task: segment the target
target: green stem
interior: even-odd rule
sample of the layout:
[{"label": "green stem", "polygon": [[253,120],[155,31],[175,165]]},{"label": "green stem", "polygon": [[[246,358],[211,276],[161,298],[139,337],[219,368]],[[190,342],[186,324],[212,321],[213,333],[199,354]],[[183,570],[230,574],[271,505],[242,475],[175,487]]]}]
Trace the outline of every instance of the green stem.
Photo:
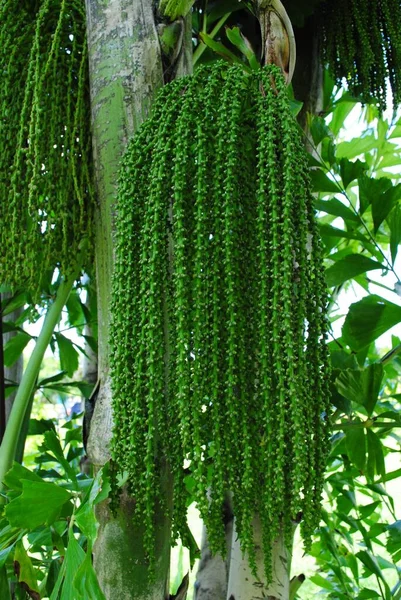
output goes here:
[{"label": "green stem", "polygon": [[[222,16],[213,29],[209,35],[213,39],[224,24],[231,14],[230,12]],[[206,49],[207,47],[202,41],[194,52],[193,57],[193,65],[194,67]]]},{"label": "green stem", "polygon": [[369,429],[373,428],[388,429],[398,428],[401,427],[401,424],[394,422],[395,423],[389,422],[380,422],[369,420],[369,423],[363,422],[353,422],[343,423],[338,425],[334,425],[331,430],[335,431],[349,429],[361,429],[365,428]]},{"label": "green stem", "polygon": [[2,489],[4,477],[7,472],[12,466],[16,453],[17,446],[25,416],[45,352],[50,342],[54,330],[59,320],[62,310],[66,303],[77,276],[76,272],[66,281],[62,281],[59,287],[55,298],[47,312],[43,326],[20,383],[9,418],[3,440],[0,449],[0,490]]}]

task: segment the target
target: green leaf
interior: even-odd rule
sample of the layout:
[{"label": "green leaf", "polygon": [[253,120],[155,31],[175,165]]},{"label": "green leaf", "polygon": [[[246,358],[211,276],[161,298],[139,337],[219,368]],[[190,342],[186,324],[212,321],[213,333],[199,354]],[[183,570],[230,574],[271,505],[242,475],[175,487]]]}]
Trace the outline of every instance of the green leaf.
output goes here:
[{"label": "green leaf", "polygon": [[97,535],[98,525],[94,512],[94,507],[97,498],[101,492],[102,488],[102,479],[103,475],[102,470],[100,470],[93,481],[81,505],[75,514],[75,519],[78,526],[84,534],[90,541],[93,545]]},{"label": "green leaf", "polygon": [[15,543],[13,543],[0,551],[0,568],[1,570],[6,563],[8,559],[8,558],[13,550],[15,545]]},{"label": "green leaf", "polygon": [[347,370],[341,371],[335,382],[337,390],[346,398],[351,401],[355,402],[365,407],[369,416],[372,414],[378,399],[384,372],[384,366],[380,363],[375,363],[362,370]]},{"label": "green leaf", "polygon": [[160,0],[159,8],[160,14],[166,16],[172,21],[174,21],[181,17],[185,17],[189,12],[195,0]]},{"label": "green leaf", "polygon": [[335,136],[337,136],[340,131],[340,129],[344,126],[344,122],[346,118],[355,106],[355,102],[344,101],[340,99],[340,101],[336,103],[333,113],[332,119],[329,126]]},{"label": "green leaf", "polygon": [[327,137],[332,138],[332,133],[325,121],[322,117],[315,116],[313,119],[310,126],[310,132],[315,146],[317,146],[321,143],[323,139]]},{"label": "green leaf", "polygon": [[4,348],[4,365],[8,367],[12,366],[20,357],[24,349],[29,342],[32,338],[30,335],[24,332],[20,332],[14,336],[10,339],[9,339]]},{"label": "green leaf", "polygon": [[387,218],[387,222],[389,226],[391,234],[390,237],[390,246],[393,266],[397,255],[399,245],[401,242],[401,207],[399,202],[391,212]]},{"label": "green leaf", "polygon": [[9,299],[5,299],[2,303],[2,316],[4,317],[12,313],[23,306],[28,303],[28,297],[27,293],[23,292],[15,295]]},{"label": "green leaf", "polygon": [[63,467],[66,473],[70,478],[74,482],[76,482],[76,475],[75,471],[71,466],[68,461],[65,457],[58,437],[54,431],[50,430],[44,434],[44,443],[42,446],[42,448],[46,449],[52,453],[57,460]]},{"label": "green leaf", "polygon": [[345,158],[352,159],[369,152],[377,147],[378,142],[372,133],[364,136],[358,137],[350,141],[341,142],[337,147],[337,158],[340,159]]},{"label": "green leaf", "polygon": [[89,598],[93,598],[97,600],[106,600],[106,599],[99,585],[91,560],[91,553],[88,551],[83,562],[81,564],[74,578],[73,583],[74,588],[80,593],[83,599]]},{"label": "green leaf", "polygon": [[226,32],[227,37],[232,44],[237,47],[240,51],[247,59],[249,63],[252,70],[259,70],[261,66],[253,49],[247,38],[245,38],[238,27],[234,27],[231,29],[227,27]]},{"label": "green leaf", "polygon": [[395,186],[388,189],[381,197],[377,196],[374,199],[372,205],[372,213],[374,225],[374,230],[376,234],[379,228],[383,221],[387,218],[389,214],[399,201],[401,197],[401,183]]},{"label": "green leaf", "polygon": [[215,41],[212,37],[202,31],[199,35],[200,38],[203,43],[216,53],[220,55],[226,60],[232,63],[236,64],[240,64],[246,71],[251,72],[250,68],[245,65],[240,58],[233,53],[221,43]]},{"label": "green leaf", "polygon": [[82,304],[77,290],[73,289],[67,301],[66,306],[67,311],[68,315],[68,324],[73,327],[78,327],[83,325],[85,321],[84,314],[82,308]]},{"label": "green leaf", "polygon": [[37,386],[38,388],[47,386],[48,384],[62,381],[65,377],[66,373],[66,371],[62,371],[50,377],[45,378],[40,381],[39,382]]},{"label": "green leaf", "polygon": [[348,428],[346,431],[346,443],[347,451],[349,458],[354,465],[363,473],[365,471],[366,461],[366,441],[365,430],[362,428]]},{"label": "green leaf", "polygon": [[33,600],[40,600],[39,589],[34,569],[31,561],[24,548],[22,541],[17,542],[14,557],[14,568],[19,582]]},{"label": "green leaf", "polygon": [[28,435],[41,435],[50,430],[55,430],[54,422],[50,419],[30,419],[29,426]]},{"label": "green leaf", "polygon": [[212,25],[222,17],[228,13],[232,13],[239,10],[243,10],[244,6],[243,2],[240,0],[219,0],[219,2],[214,4],[212,10],[208,16],[207,21],[208,26]]},{"label": "green leaf", "polygon": [[343,341],[350,346],[353,350],[358,351],[369,345],[389,329],[401,321],[401,307],[394,304],[376,295],[371,295],[364,298],[360,301],[351,305],[342,330]]},{"label": "green leaf", "polygon": [[72,441],[77,441],[81,443],[82,445],[82,427],[76,427],[66,432],[65,440],[65,446]]},{"label": "green leaf", "polygon": [[385,475],[385,464],[382,444],[380,440],[376,434],[372,430],[368,429],[367,432],[368,457],[367,466],[367,474],[373,481],[375,474],[384,477]]},{"label": "green leaf", "polygon": [[326,282],[329,287],[340,285],[346,281],[356,276],[371,270],[383,269],[383,264],[359,254],[350,254],[341,259],[336,261],[333,265],[326,270]]},{"label": "green leaf", "polygon": [[335,198],[333,198],[327,201],[319,200],[315,200],[315,208],[319,211],[325,212],[330,215],[342,217],[345,222],[349,221],[352,222],[359,222],[358,217],[347,207],[339,200]]},{"label": "green leaf", "polygon": [[362,519],[364,520],[368,519],[368,517],[374,513],[376,509],[381,503],[380,501],[376,501],[364,506],[360,506],[359,508],[359,512],[360,514]]},{"label": "green leaf", "polygon": [[357,231],[351,231],[351,232],[340,229],[324,223],[319,223],[318,225],[322,237],[335,237],[340,239],[344,238],[345,239],[359,240],[365,243],[369,243],[369,240],[367,238]]},{"label": "green leaf", "polygon": [[3,600],[11,600],[11,595],[8,581],[6,568],[7,567],[3,566],[0,569],[0,598]]},{"label": "green leaf", "polygon": [[65,371],[69,377],[72,377],[74,373],[78,368],[79,364],[79,357],[78,353],[70,339],[59,333],[55,333],[56,342],[57,342],[59,351],[60,363],[61,370]]},{"label": "green leaf", "polygon": [[70,529],[68,544],[66,554],[57,580],[49,600],[86,600],[86,598],[78,595],[73,586],[74,579],[79,569],[85,558],[85,553],[74,537],[72,532]]},{"label": "green leaf", "polygon": [[51,561],[48,571],[48,574],[46,580],[46,593],[48,597],[52,594],[60,572],[62,564],[62,559],[58,558]]},{"label": "green leaf", "polygon": [[342,182],[343,180],[344,190],[348,187],[351,182],[361,177],[361,176],[368,168],[367,164],[359,160],[359,159],[353,162],[346,158],[342,158],[340,162],[340,171]]},{"label": "green leaf", "polygon": [[316,585],[324,589],[330,590],[331,591],[335,591],[336,589],[334,585],[328,580],[323,578],[321,575],[317,574],[310,577],[310,581],[312,582]]},{"label": "green leaf", "polygon": [[32,530],[41,525],[53,523],[58,517],[64,504],[71,498],[71,494],[64,489],[52,483],[22,480],[22,493],[5,507],[5,515],[12,526],[16,527],[20,527]]},{"label": "green leaf", "polygon": [[387,526],[388,536],[386,547],[387,551],[391,554],[395,562],[399,562],[401,559],[401,521],[399,520],[394,523]]},{"label": "green leaf", "polygon": [[356,556],[364,565],[370,573],[374,574],[378,577],[385,583],[385,580],[382,572],[377,562],[376,557],[371,554],[367,551],[361,551],[356,554]]},{"label": "green leaf", "polygon": [[6,474],[4,478],[4,482],[6,486],[13,490],[20,492],[22,491],[22,480],[28,480],[42,483],[42,479],[38,475],[32,471],[24,467],[20,463],[14,462],[12,467]]},{"label": "green leaf", "polygon": [[373,599],[377,600],[378,596],[378,592],[370,589],[364,588],[366,589],[363,589],[359,595],[358,594],[357,600],[369,600]]},{"label": "green leaf", "polygon": [[361,216],[366,211],[368,207],[374,203],[378,198],[380,200],[383,196],[392,186],[391,181],[387,178],[374,179],[365,175],[360,177],[358,181],[359,186],[360,212]]},{"label": "green leaf", "polygon": [[328,192],[333,193],[337,193],[340,191],[337,183],[331,179],[320,169],[314,169],[310,171],[310,175],[312,183],[312,187],[313,191],[323,193]]}]

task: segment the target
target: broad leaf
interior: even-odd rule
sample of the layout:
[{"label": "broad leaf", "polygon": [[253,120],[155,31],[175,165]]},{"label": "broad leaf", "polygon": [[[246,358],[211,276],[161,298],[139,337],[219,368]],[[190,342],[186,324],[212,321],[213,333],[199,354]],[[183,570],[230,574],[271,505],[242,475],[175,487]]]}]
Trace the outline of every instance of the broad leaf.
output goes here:
[{"label": "broad leaf", "polygon": [[23,487],[22,482],[24,480],[28,480],[42,483],[42,479],[38,475],[32,471],[24,467],[20,463],[14,462],[12,468],[6,474],[4,478],[4,482],[6,486],[13,490],[21,492]]},{"label": "broad leaf", "polygon": [[37,386],[38,388],[46,386],[51,383],[54,383],[62,381],[65,377],[66,373],[66,371],[62,371],[52,376],[40,380]]},{"label": "broad leaf", "polygon": [[4,566],[0,567],[0,598],[3,600],[11,600],[11,596],[9,584],[7,574],[6,568],[7,567]]},{"label": "broad leaf", "polygon": [[364,588],[366,589],[363,589],[359,595],[358,594],[357,600],[369,600],[373,599],[377,600],[378,596],[378,592],[370,589]]},{"label": "broad leaf", "polygon": [[323,223],[319,225],[320,232],[322,237],[336,237],[340,239],[342,238],[347,239],[359,240],[365,243],[369,243],[369,240],[367,238],[357,231],[346,231],[332,226],[328,224]]},{"label": "broad leaf", "polygon": [[341,284],[350,279],[365,272],[373,270],[383,269],[383,264],[359,254],[350,254],[339,260],[326,270],[326,280],[329,287],[341,285]]},{"label": "broad leaf", "polygon": [[32,530],[41,525],[53,523],[59,516],[64,504],[71,498],[71,494],[64,489],[52,483],[22,480],[22,493],[5,507],[5,514],[11,525],[15,527],[20,527]]},{"label": "broad leaf", "polygon": [[238,27],[231,28],[233,29],[227,28],[226,33],[227,37],[232,44],[237,47],[240,51],[247,59],[249,63],[252,70],[256,70],[260,69],[260,63],[252,47],[247,39],[243,35]]},{"label": "broad leaf", "polygon": [[213,8],[207,18],[208,27],[209,26],[214,23],[222,17],[228,13],[231,13],[239,10],[243,10],[244,6],[242,0],[218,0],[220,2],[214,3]]},{"label": "broad leaf", "polygon": [[394,304],[376,295],[371,295],[356,303],[352,304],[347,315],[342,331],[343,340],[354,350],[358,351],[367,346],[378,338],[389,329],[401,321],[401,307]]},{"label": "broad leaf", "polygon": [[9,339],[4,348],[4,362],[5,366],[9,367],[13,365],[18,359],[21,355],[24,349],[32,338],[30,335],[24,332],[19,332],[14,336],[10,339]]},{"label": "broad leaf", "polygon": [[52,593],[49,600],[87,600],[79,596],[73,586],[74,578],[85,558],[85,553],[74,537],[72,531],[70,530],[68,545],[65,557]]},{"label": "broad leaf", "polygon": [[59,351],[60,363],[61,370],[66,372],[70,378],[78,368],[79,364],[79,357],[78,353],[73,344],[71,340],[60,333],[55,333],[55,337],[57,342]]},{"label": "broad leaf", "polygon": [[325,212],[330,215],[342,217],[345,222],[349,221],[354,224],[355,222],[359,222],[358,217],[346,206],[339,200],[335,198],[326,201],[320,200],[315,200],[315,208],[319,211]]},{"label": "broad leaf", "polygon": [[388,533],[388,538],[386,547],[388,551],[392,556],[396,563],[401,560],[401,521],[397,521],[387,527]]},{"label": "broad leaf", "polygon": [[54,422],[50,419],[30,419],[29,426],[28,435],[41,435],[50,430],[55,430]]},{"label": "broad leaf", "polygon": [[383,448],[380,440],[376,434],[372,430],[368,429],[367,432],[368,457],[367,464],[367,474],[370,479],[373,480],[375,475],[385,477],[385,464],[384,459]]},{"label": "broad leaf", "polygon": [[23,588],[29,595],[32,600],[40,600],[39,589],[35,572],[31,560],[27,554],[23,545],[22,541],[19,541],[16,546],[14,557],[14,567],[18,580]]},{"label": "broad leaf", "polygon": [[332,133],[325,121],[322,117],[314,117],[310,126],[310,133],[314,142],[315,146],[319,145],[325,137],[332,138]]},{"label": "broad leaf", "polygon": [[49,430],[44,435],[44,442],[42,446],[43,449],[46,449],[52,453],[56,459],[63,467],[66,473],[72,481],[76,482],[76,475],[75,471],[71,466],[68,461],[65,457],[58,437],[54,430]]},{"label": "broad leaf", "polygon": [[368,167],[367,164],[359,160],[359,159],[353,162],[346,158],[342,158],[340,162],[340,172],[344,187],[345,190],[352,181],[360,178],[362,174],[366,171]]},{"label": "broad leaf", "polygon": [[361,551],[356,554],[357,558],[362,562],[369,572],[375,575],[379,578],[386,584],[385,579],[381,570],[377,562],[376,557],[367,551]]},{"label": "broad leaf", "polygon": [[376,201],[380,202],[383,196],[392,186],[391,181],[387,178],[374,179],[365,175],[359,178],[358,182],[359,186],[360,214],[362,215],[370,205],[373,205]]},{"label": "broad leaf", "polygon": [[366,136],[357,137],[350,141],[342,142],[337,146],[337,159],[345,158],[352,159],[369,152],[377,147],[378,143],[377,139],[372,135],[364,135]]},{"label": "broad leaf", "polygon": [[337,183],[331,179],[320,169],[313,169],[310,173],[312,184],[313,191],[325,193],[325,192],[336,193],[340,191]]},{"label": "broad leaf", "polygon": [[356,427],[354,428],[348,428],[346,431],[346,445],[349,458],[362,473],[365,471],[366,461],[366,437],[364,428],[360,427]]},{"label": "broad leaf", "polygon": [[355,402],[365,407],[369,416],[371,416],[377,401],[380,390],[384,372],[383,364],[379,363],[375,363],[362,370],[347,370],[341,371],[335,382],[337,390],[346,398],[351,401]]},{"label": "broad leaf", "polygon": [[223,57],[226,60],[232,63],[236,64],[240,64],[246,71],[251,72],[250,68],[245,65],[238,56],[237,56],[227,48],[220,42],[216,42],[212,37],[202,31],[199,35],[202,42],[212,50]]},{"label": "broad leaf", "polygon": [[22,307],[28,303],[28,293],[23,292],[3,301],[1,304],[2,308],[2,315],[3,317],[14,312],[16,310]]},{"label": "broad leaf", "polygon": [[399,203],[398,203],[387,218],[387,222],[389,226],[391,234],[390,237],[390,245],[392,260],[393,265],[397,255],[399,245],[401,242],[401,207]]},{"label": "broad leaf", "polygon": [[379,228],[383,221],[387,218],[389,214],[399,201],[401,197],[401,184],[399,184],[391,188],[380,197],[375,198],[372,204],[372,212],[375,234]]},{"label": "broad leaf", "polygon": [[330,128],[335,136],[337,136],[340,130],[344,126],[344,122],[346,118],[355,106],[355,102],[346,101],[342,99],[336,103],[333,113],[332,119],[330,123]]},{"label": "broad leaf", "polygon": [[91,554],[89,550],[75,575],[73,582],[74,587],[83,599],[89,598],[93,598],[97,600],[106,600],[106,599],[99,585],[91,560]]}]

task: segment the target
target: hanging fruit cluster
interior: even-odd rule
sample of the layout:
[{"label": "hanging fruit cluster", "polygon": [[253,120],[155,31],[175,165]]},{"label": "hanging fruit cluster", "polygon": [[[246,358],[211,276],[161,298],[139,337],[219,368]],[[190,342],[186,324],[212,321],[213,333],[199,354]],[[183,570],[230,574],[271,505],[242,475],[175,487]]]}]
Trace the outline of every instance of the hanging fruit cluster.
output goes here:
[{"label": "hanging fruit cluster", "polygon": [[42,273],[57,266],[64,275],[75,270],[75,263],[83,237],[88,237],[92,218],[90,114],[88,91],[88,76],[84,2],[80,0],[5,0],[0,7],[0,195],[0,282],[14,288],[22,287],[36,292],[40,286],[39,268]]},{"label": "hanging fruit cluster", "polygon": [[401,59],[401,5],[399,0],[332,0],[326,0],[321,7],[321,24],[322,30],[321,43],[324,59],[328,64],[338,84],[345,78],[352,93],[361,97],[366,102],[376,101],[382,111],[387,103],[387,79],[390,84],[395,108],[401,101],[400,73]]},{"label": "hanging fruit cluster", "polygon": [[184,529],[187,495],[184,479],[183,461],[189,461],[197,500],[214,551],[224,551],[223,502],[228,491],[232,494],[237,530],[244,549],[253,557],[252,518],[256,510],[262,517],[267,576],[271,575],[271,543],[282,528],[290,538],[293,520],[302,511],[304,537],[307,542],[319,519],[319,510],[328,441],[328,364],[325,340],[327,325],[325,312],[326,294],[319,239],[315,223],[306,154],[295,119],[291,114],[285,83],[279,69],[271,65],[247,75],[240,67],[216,63],[165,86],[159,94],[152,113],[132,141],[124,158],[117,205],[116,258],[113,288],[111,344],[114,415],[113,460],[116,470],[127,473],[129,491],[135,496],[137,520],[145,522],[147,551],[152,555],[154,510],[161,494],[157,460],[164,455],[174,476],[174,536]]}]

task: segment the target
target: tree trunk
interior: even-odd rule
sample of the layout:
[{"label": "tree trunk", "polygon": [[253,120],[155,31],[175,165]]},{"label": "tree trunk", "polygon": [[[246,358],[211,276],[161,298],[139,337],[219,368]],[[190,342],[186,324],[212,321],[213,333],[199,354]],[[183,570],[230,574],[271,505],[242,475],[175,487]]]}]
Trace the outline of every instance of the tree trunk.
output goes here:
[{"label": "tree trunk", "polygon": [[[163,68],[153,9],[155,3],[151,0],[86,0],[92,117],[95,180],[98,198],[98,210],[96,222],[96,274],[98,297],[98,330],[99,344],[98,367],[98,390],[91,422],[87,448],[89,458],[96,469],[101,467],[109,460],[109,444],[112,432],[111,388],[109,372],[109,347],[110,299],[113,264],[113,231],[114,205],[120,160],[130,138],[148,114],[156,91],[163,83]],[[107,501],[99,507],[97,515],[100,524],[98,536],[94,549],[94,564],[100,584],[107,599],[132,600],[163,600],[168,597],[170,551],[170,521],[161,510],[156,518],[156,560],[155,577],[150,576],[148,562],[142,546],[143,531],[133,525],[132,518],[135,501],[123,493],[118,514],[114,517],[109,510]],[[188,72],[191,58],[186,48],[180,55],[175,69],[181,74]],[[164,476],[164,490],[168,506],[172,488],[168,472]],[[183,38],[190,48],[190,25],[186,20]]]},{"label": "tree trunk", "polygon": [[[109,372],[109,334],[111,281],[113,265],[113,208],[120,160],[129,139],[148,113],[156,90],[163,84],[162,64],[151,0],[87,0],[87,17],[95,178],[99,206],[96,223],[96,274],[98,294],[99,388],[91,424],[88,445],[89,458],[97,469],[103,466],[109,458],[108,447],[112,432],[111,391]],[[132,525],[133,500],[123,495],[120,509],[115,519],[110,513],[107,502],[102,504],[97,513],[100,524],[98,537],[94,550],[94,563],[101,587],[108,599],[131,600],[142,598],[161,600],[165,598],[169,567],[169,522],[162,518],[158,528],[159,541],[155,581],[150,581],[148,565],[141,544],[142,533]]]},{"label": "tree trunk", "polygon": [[235,528],[235,519],[230,558],[230,564],[227,596],[227,600],[288,600],[290,587],[289,575],[290,567],[290,551],[284,547],[283,535],[279,537],[273,545],[272,552],[272,584],[267,586],[264,582],[264,556],[262,548],[262,533],[260,519],[256,516],[253,522],[254,542],[256,554],[257,578],[252,574],[247,557],[242,554]]}]

